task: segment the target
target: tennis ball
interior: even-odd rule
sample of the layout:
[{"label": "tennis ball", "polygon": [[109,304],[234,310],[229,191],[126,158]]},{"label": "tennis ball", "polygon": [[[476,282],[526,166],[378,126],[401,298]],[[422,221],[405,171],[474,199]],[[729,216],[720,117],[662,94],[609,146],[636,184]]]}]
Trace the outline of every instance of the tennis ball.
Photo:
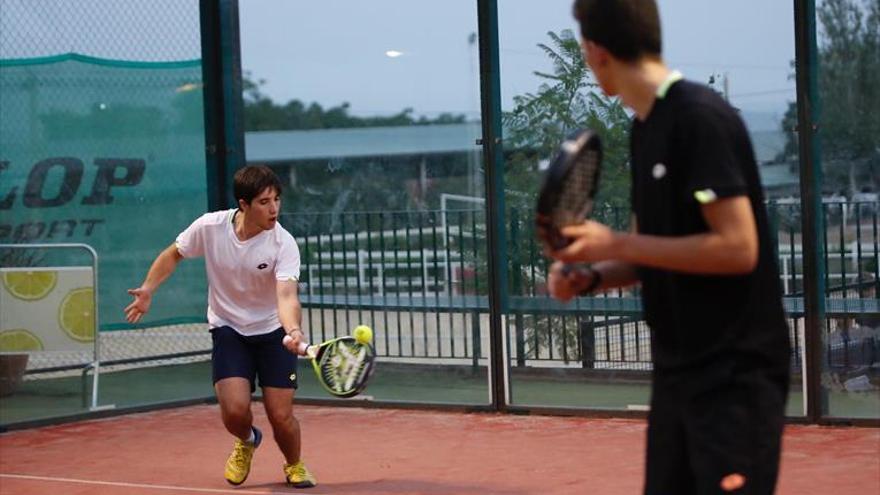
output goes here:
[{"label": "tennis ball", "polygon": [[362,344],[368,344],[372,341],[373,335],[371,328],[365,325],[360,325],[354,329],[354,333],[353,334],[356,341]]}]

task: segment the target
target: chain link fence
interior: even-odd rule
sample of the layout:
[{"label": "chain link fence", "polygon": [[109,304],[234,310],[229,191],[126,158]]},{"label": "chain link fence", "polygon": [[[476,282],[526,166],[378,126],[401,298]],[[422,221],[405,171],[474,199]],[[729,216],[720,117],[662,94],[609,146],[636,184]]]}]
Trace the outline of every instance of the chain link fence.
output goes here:
[{"label": "chain link fence", "polygon": [[[140,284],[155,256],[190,222],[204,212],[207,204],[199,4],[197,0],[162,0],[150,2],[103,0],[87,2],[3,0],[0,20],[0,244],[45,243],[85,243],[98,252],[99,279],[96,297],[78,304],[75,315],[65,317],[81,319],[75,338],[92,340],[100,330],[101,361],[119,362],[119,368],[135,365],[134,360],[157,364],[150,357],[187,354],[178,361],[207,360],[211,337],[205,330],[205,276],[199,263],[184,264],[155,298],[151,317],[142,328],[134,329],[124,321],[123,309],[132,298],[125,291]],[[44,324],[27,324],[29,315],[4,315],[0,323],[15,320],[15,328],[0,328],[0,355],[29,353],[23,393],[39,395],[43,378],[81,374],[91,360],[72,344],[67,350]],[[3,279],[0,288],[19,298],[27,297],[34,314],[59,314],[50,290],[36,290],[55,272],[61,281],[76,259],[17,249],[0,252],[0,267],[16,273]],[[100,324],[89,323],[96,299],[99,303]],[[50,340],[54,345],[52,352],[41,352]]]}]

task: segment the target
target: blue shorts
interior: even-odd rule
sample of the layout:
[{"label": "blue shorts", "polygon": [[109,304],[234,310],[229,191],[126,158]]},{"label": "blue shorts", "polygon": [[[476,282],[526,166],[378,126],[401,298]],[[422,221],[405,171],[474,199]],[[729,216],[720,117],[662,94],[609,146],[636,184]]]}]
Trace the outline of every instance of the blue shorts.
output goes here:
[{"label": "blue shorts", "polygon": [[222,379],[232,377],[241,377],[249,380],[252,392],[256,390],[256,379],[259,378],[259,387],[297,388],[297,356],[286,349],[282,344],[282,340],[285,335],[284,329],[280,328],[270,333],[252,336],[243,336],[229,326],[222,326],[210,330],[212,337],[212,370],[214,383]]}]

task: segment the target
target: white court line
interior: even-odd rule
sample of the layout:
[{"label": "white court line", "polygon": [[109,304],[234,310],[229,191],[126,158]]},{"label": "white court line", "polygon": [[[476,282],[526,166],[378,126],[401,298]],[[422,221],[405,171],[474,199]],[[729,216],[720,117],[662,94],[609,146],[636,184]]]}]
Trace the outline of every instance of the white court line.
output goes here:
[{"label": "white court line", "polygon": [[0,473],[0,478],[20,479],[27,480],[46,481],[70,483],[76,483],[90,485],[100,485],[132,488],[159,489],[187,492],[215,493],[234,494],[260,494],[287,493],[289,492],[261,491],[255,491],[244,489],[223,489],[201,488],[185,487],[169,485],[161,485],[118,482],[100,481],[64,478]]}]

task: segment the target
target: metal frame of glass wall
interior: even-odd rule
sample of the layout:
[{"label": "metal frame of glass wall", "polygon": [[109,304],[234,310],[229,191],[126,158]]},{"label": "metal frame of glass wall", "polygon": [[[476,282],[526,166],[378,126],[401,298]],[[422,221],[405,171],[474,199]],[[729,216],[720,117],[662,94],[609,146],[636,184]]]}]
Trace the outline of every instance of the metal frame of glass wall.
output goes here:
[{"label": "metal frame of glass wall", "polygon": [[[880,419],[830,418],[821,382],[822,360],[822,329],[825,316],[824,303],[823,227],[819,148],[816,136],[818,112],[816,15],[815,0],[793,0],[796,41],[796,76],[799,140],[799,166],[804,258],[807,415],[790,420],[823,424],[880,425]],[[479,39],[482,126],[482,143],[487,203],[488,251],[495,254],[489,267],[489,310],[491,353],[491,402],[489,407],[425,405],[432,408],[506,411],[519,413],[574,414],[601,416],[645,416],[645,412],[510,406],[507,385],[508,362],[503,352],[505,337],[501,319],[507,308],[504,207],[502,170],[503,166],[497,0],[477,0]],[[243,121],[242,80],[237,0],[201,0],[205,93],[206,153],[208,162],[209,208],[217,209],[231,202],[231,175],[245,163]],[[370,407],[414,407],[410,405],[378,402],[368,403]],[[326,401],[303,399],[307,403],[321,403]],[[367,403],[359,401],[350,405],[364,407]],[[334,405],[347,404],[333,401]]]},{"label": "metal frame of glass wall", "polygon": [[805,352],[806,362],[805,374],[807,382],[807,421],[816,422],[822,419],[820,372],[821,341],[820,334],[824,317],[824,287],[822,246],[819,237],[824,228],[821,213],[821,179],[818,161],[818,142],[815,136],[817,85],[817,63],[815,9],[815,0],[795,0],[796,76],[799,140],[799,162],[804,259]]}]

